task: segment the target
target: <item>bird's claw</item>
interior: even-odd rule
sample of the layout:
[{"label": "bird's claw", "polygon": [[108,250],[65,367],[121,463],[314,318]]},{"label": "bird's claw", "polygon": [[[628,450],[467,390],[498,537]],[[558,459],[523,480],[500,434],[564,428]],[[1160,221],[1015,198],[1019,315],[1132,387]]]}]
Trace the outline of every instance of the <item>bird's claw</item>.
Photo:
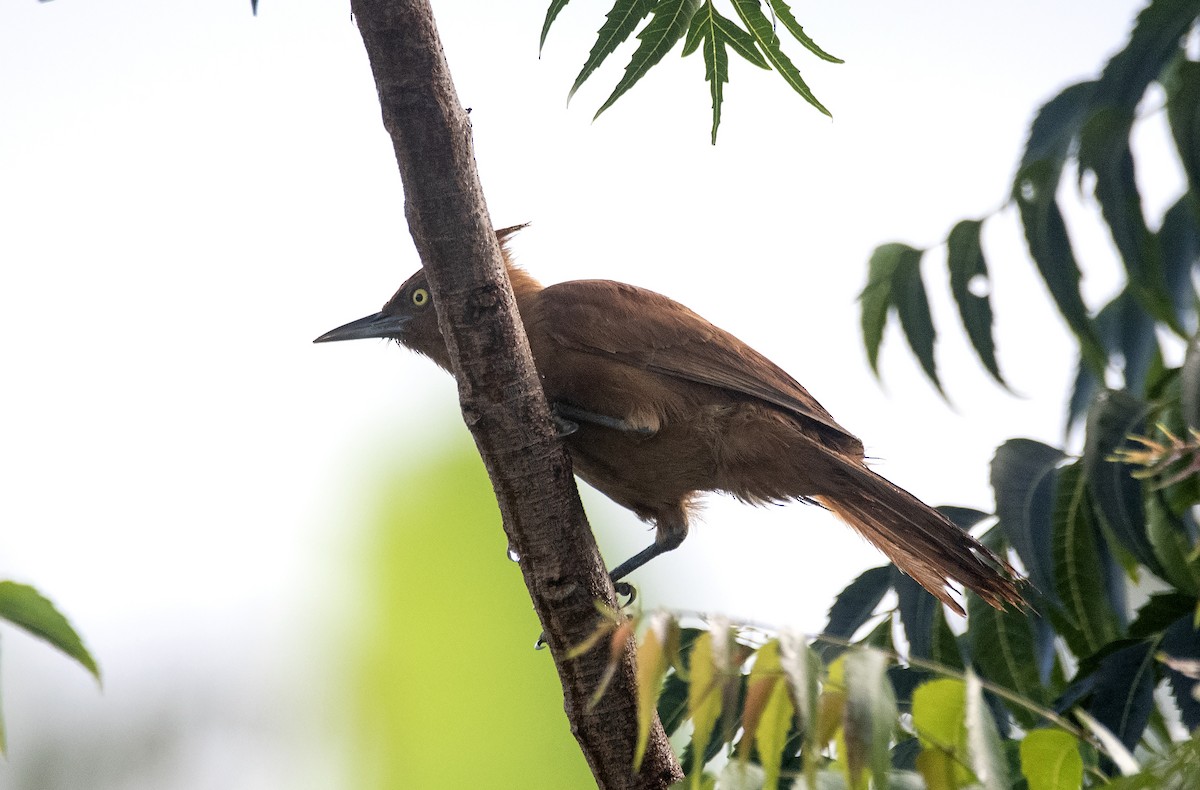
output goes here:
[{"label": "bird's claw", "polygon": [[633,604],[637,597],[637,589],[630,583],[626,581],[616,581],[613,586],[617,597],[626,596],[627,600],[623,603],[618,602],[621,609],[627,608]]}]

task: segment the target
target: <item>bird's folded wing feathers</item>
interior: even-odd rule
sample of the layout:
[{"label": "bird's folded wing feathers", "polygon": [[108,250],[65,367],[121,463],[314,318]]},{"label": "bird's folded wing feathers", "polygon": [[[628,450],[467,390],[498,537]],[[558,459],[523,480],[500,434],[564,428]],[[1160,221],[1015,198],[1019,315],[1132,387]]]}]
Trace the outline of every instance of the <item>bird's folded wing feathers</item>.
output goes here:
[{"label": "bird's folded wing feathers", "polygon": [[[843,428],[797,381],[757,351],[673,300],[649,290],[606,280],[570,281],[546,288],[540,295],[547,320],[546,330],[557,343],[576,350],[599,355],[666,376],[704,384],[765,401],[800,418],[814,422],[843,439],[859,444],[859,440]],[[629,315],[638,315],[637,322],[621,319]]]}]

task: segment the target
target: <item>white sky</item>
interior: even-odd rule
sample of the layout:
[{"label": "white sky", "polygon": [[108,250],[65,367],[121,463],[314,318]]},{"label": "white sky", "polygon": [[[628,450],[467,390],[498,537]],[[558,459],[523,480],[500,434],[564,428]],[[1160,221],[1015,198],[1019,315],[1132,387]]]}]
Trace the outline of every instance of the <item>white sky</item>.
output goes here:
[{"label": "white sky", "polygon": [[[0,577],[34,582],[69,613],[118,685],[144,668],[147,653],[197,662],[193,647],[219,639],[237,654],[214,659],[269,674],[269,641],[297,620],[315,585],[336,578],[331,563],[370,462],[401,442],[418,458],[460,425],[451,380],[427,362],[381,342],[311,347],[316,334],[377,309],[417,264],[403,220],[400,184],[359,37],[344,3],[264,0],[256,20],[245,1],[9,2],[0,7],[0,363],[5,371],[0,426]],[[934,245],[959,218],[982,215],[1002,203],[1032,111],[1062,86],[1088,76],[1123,44],[1138,2],[862,2],[793,4],[808,33],[846,65],[825,65],[793,46],[794,60],[834,117],[829,121],[794,96],[778,76],[734,62],[718,147],[709,146],[709,103],[701,60],[674,55],[594,124],[590,118],[619,76],[624,50],[565,106],[566,95],[606,9],[580,1],[565,8],[539,62],[536,45],[545,4],[456,1],[434,3],[459,96],[472,110],[478,161],[495,224],[534,222],[515,242],[520,261],[544,283],[591,276],[625,280],[667,293],[751,343],[796,376],[881,461],[877,469],[932,503],[991,508],[986,463],[1001,440],[1022,435],[1057,442],[1066,385],[1073,373],[1071,346],[1026,258],[1010,213],[988,226],[1001,363],[1022,400],[994,387],[967,350],[946,287],[941,253],[926,258],[944,378],[956,411],[940,402],[893,331],[884,343],[885,391],[869,374],[859,335],[857,303],[871,249],[888,240]],[[818,630],[833,594],[880,556],[817,511],[798,506],[761,511],[715,501],[682,549],[640,574],[647,600]],[[3,682],[10,728],[41,704],[38,677],[74,696],[96,696],[85,677],[28,640],[6,631]],[[636,519],[591,495],[586,502],[611,528],[601,541],[613,564],[650,539]],[[1152,208],[1178,190],[1162,129],[1150,128],[1141,141]],[[1113,283],[1113,257],[1095,226],[1080,237],[1092,266],[1084,289],[1094,303]]]}]

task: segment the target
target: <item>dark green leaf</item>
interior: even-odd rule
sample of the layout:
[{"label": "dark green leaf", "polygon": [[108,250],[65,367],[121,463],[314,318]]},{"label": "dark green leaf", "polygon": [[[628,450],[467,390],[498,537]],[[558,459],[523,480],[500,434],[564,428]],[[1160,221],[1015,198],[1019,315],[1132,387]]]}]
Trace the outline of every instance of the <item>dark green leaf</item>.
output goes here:
[{"label": "dark green leaf", "polygon": [[[1171,659],[1194,662],[1195,666],[1200,668],[1200,632],[1195,627],[1193,621],[1193,613],[1189,612],[1176,620],[1166,628],[1159,648],[1161,652]],[[1164,670],[1170,685],[1172,694],[1178,708],[1184,725],[1190,731],[1194,731],[1200,724],[1200,701],[1196,699],[1197,678],[1194,673],[1185,673],[1168,663]],[[1196,607],[1196,601],[1192,599],[1192,609]]]},{"label": "dark green leaf", "polygon": [[1012,194],[1018,205],[1030,252],[1056,304],[1080,342],[1083,356],[1088,365],[1101,372],[1106,367],[1107,359],[1092,326],[1079,289],[1080,273],[1055,195],[1067,156],[1089,112],[1094,83],[1082,83],[1067,88],[1041,108],[1033,123],[1013,188]]},{"label": "dark green leaf", "polygon": [[1153,693],[1156,682],[1153,642],[1147,641],[1127,646],[1105,657],[1096,671],[1096,682],[1087,710],[1094,718],[1104,725],[1131,751],[1135,748],[1146,726],[1153,703]]},{"label": "dark green leaf", "polygon": [[33,587],[4,580],[0,585],[0,617],[46,641],[79,663],[99,681],[100,675],[97,665],[75,630],[61,613]]},{"label": "dark green leaf", "polygon": [[[890,588],[892,575],[891,566],[881,566],[864,572],[847,586],[836,598],[830,609],[825,634],[842,639],[850,639],[871,617],[883,597]],[[829,645],[823,645],[821,649],[823,659],[830,660]]]},{"label": "dark green leaf", "polygon": [[987,370],[1000,384],[1007,386],[1000,373],[995,356],[995,348],[992,330],[993,316],[987,291],[990,285],[988,271],[982,249],[981,238],[982,222],[977,220],[962,220],[952,229],[948,238],[948,261],[951,291],[956,301],[961,319],[974,349]]},{"label": "dark green leaf", "polygon": [[1193,269],[1200,260],[1200,225],[1197,221],[1197,205],[1191,193],[1186,193],[1166,212],[1158,232],[1159,246],[1163,253],[1164,273],[1177,317],[1177,322],[1189,332],[1194,332],[1196,327],[1196,293],[1191,277]]},{"label": "dark green leaf", "polygon": [[[1030,619],[1026,613],[1010,609],[998,610],[986,604],[976,595],[968,594],[968,636],[972,661],[982,676],[995,683],[1016,692],[1028,701],[1041,705],[1045,703],[1045,695],[1039,676],[1033,629]],[[1013,706],[1012,713],[1023,726],[1030,727],[1038,723],[1040,717],[1020,706]]]},{"label": "dark green leaf", "polygon": [[1130,465],[1111,460],[1119,448],[1134,446],[1126,438],[1132,434],[1143,434],[1145,430],[1144,420],[1149,411],[1148,405],[1125,392],[1106,390],[1095,400],[1088,416],[1083,460],[1084,470],[1097,511],[1113,537],[1142,564],[1161,577],[1163,573],[1147,536],[1141,483],[1130,475],[1133,469]]},{"label": "dark green leaf", "polygon": [[943,505],[935,508],[961,529],[970,530],[992,515],[978,509],[956,506]]},{"label": "dark green leaf", "polygon": [[893,566],[892,585],[897,592],[899,613],[909,647],[909,655],[918,658],[932,658],[934,613],[941,608],[940,602],[914,580]]},{"label": "dark green leaf", "polygon": [[759,0],[732,0],[736,12],[768,60],[790,86],[814,107],[827,116],[832,114],[818,101],[801,76],[798,70],[780,47],[780,43],[772,25],[763,12]]},{"label": "dark green leaf", "polygon": [[[1138,393],[1145,392],[1148,376],[1158,350],[1154,319],[1143,309],[1133,296],[1131,288],[1127,287],[1100,310],[1093,323],[1104,349],[1110,357],[1119,357],[1123,362],[1123,373],[1126,389]],[[1095,395],[1103,386],[1101,378],[1081,359],[1079,363],[1076,381],[1068,411],[1068,428],[1072,427],[1088,410]]]},{"label": "dark green leaf", "polygon": [[1200,63],[1180,57],[1166,79],[1167,95],[1167,114],[1173,138],[1188,178],[1192,195],[1200,195]]},{"label": "dark green leaf", "polygon": [[1194,595],[1200,592],[1200,570],[1191,558],[1192,543],[1182,517],[1173,512],[1162,491],[1156,491],[1145,500],[1148,536],[1165,575],[1164,579],[1181,591]]},{"label": "dark green leaf", "polygon": [[1129,146],[1133,120],[1133,108],[1121,109],[1102,107],[1094,112],[1082,128],[1079,151],[1080,171],[1092,171],[1096,177],[1095,194],[1125,267],[1131,292],[1141,306],[1157,319],[1179,330],[1163,272],[1162,256],[1157,237],[1147,227],[1136,182],[1134,160]]},{"label": "dark green leaf", "polygon": [[550,28],[557,17],[570,0],[552,0],[547,10],[539,41],[539,57]]},{"label": "dark green leaf", "polygon": [[590,52],[588,59],[576,79],[569,93],[568,102],[583,83],[620,44],[627,40],[640,22],[649,15],[653,7],[653,0],[616,0],[613,7],[607,15],[606,21],[598,32],[597,39]]},{"label": "dark green leaf", "polygon": [[688,718],[688,695],[689,683],[676,672],[671,672],[665,679],[657,704],[657,710],[659,717],[668,736],[672,735]]},{"label": "dark green leaf", "polygon": [[892,294],[899,318],[907,340],[923,369],[940,393],[945,396],[937,373],[934,352],[936,335],[920,270],[920,257],[906,256],[895,270]]},{"label": "dark green leaf", "polygon": [[1181,397],[1181,411],[1187,427],[1196,430],[1200,430],[1200,333],[1196,333],[1189,342],[1180,375]]},{"label": "dark green leaf", "polygon": [[897,271],[905,261],[915,260],[918,267],[923,252],[907,245],[899,243],[888,243],[880,246],[873,252],[869,264],[867,285],[860,296],[862,329],[869,362],[874,373],[878,375],[878,355],[889,311],[895,303],[894,285]]},{"label": "dark green leaf", "polygon": [[730,46],[747,60],[763,68],[769,68],[769,65],[759,52],[752,36],[715,10],[712,0],[708,0],[692,18],[683,49],[683,56],[691,55],[703,42],[703,56],[705,64],[705,79],[709,82],[713,117],[711,141],[715,146],[720,119],[724,85],[728,80],[728,67],[729,57],[725,46]]},{"label": "dark green leaf", "polygon": [[991,483],[995,493],[999,529],[1020,557],[1034,586],[1053,600],[1056,593],[1052,544],[1053,487],[1056,467],[1065,457],[1060,450],[1041,443],[1025,439],[1012,439],[999,447],[991,465]]},{"label": "dark green leaf", "polygon": [[818,46],[804,31],[797,21],[788,5],[782,0],[768,0],[770,6],[779,20],[790,33],[813,54],[820,58],[829,62],[841,64],[843,60],[831,55]]},{"label": "dark green leaf", "polygon": [[1093,518],[1093,507],[1080,462],[1059,470],[1055,498],[1053,549],[1058,596],[1065,614],[1077,630],[1059,629],[1076,655],[1087,655],[1095,652],[1119,636],[1119,619],[1111,604],[1099,532]]},{"label": "dark green leaf", "polygon": [[1195,610],[1198,602],[1195,596],[1177,592],[1153,593],[1146,603],[1139,608],[1135,618],[1128,629],[1131,638],[1142,639],[1159,635],[1179,618],[1190,617]]},{"label": "dark green leaf", "polygon": [[934,613],[934,621],[932,630],[931,651],[932,659],[939,664],[960,671],[965,668],[957,638],[949,625],[943,608],[939,606]]},{"label": "dark green leaf", "polygon": [[652,19],[638,35],[640,43],[626,68],[624,75],[608,98],[593,117],[598,117],[620,97],[642,78],[687,32],[691,19],[700,6],[700,0],[661,0],[654,6]]},{"label": "dark green leaf", "polygon": [[1153,0],[1139,14],[1128,44],[1107,63],[1097,84],[1094,102],[1096,107],[1114,107],[1131,111],[1138,105],[1150,83],[1158,78],[1179,51],[1182,39],[1193,26],[1200,11],[1200,5],[1194,0]]}]

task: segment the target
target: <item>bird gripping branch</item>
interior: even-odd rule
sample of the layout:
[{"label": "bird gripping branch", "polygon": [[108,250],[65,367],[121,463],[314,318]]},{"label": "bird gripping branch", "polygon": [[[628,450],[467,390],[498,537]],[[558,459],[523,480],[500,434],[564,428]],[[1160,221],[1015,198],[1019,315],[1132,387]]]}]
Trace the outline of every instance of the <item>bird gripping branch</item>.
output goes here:
[{"label": "bird gripping branch", "polygon": [[[964,610],[951,593],[954,581],[972,590],[993,607],[1024,604],[1012,567],[943,515],[865,466],[862,442],[843,428],[798,382],[755,350],[675,301],[648,290],[608,280],[572,281],[544,287],[512,262],[505,243],[522,225],[497,231],[519,311],[543,388],[571,457],[576,475],[656,528],[655,543],[611,571],[615,582],[656,556],[677,547],[687,535],[690,510],[700,493],[722,491],[752,505],[798,500],[817,503],[833,512],[942,602],[961,614]],[[388,337],[453,372],[423,270],[415,273],[378,312],[325,333],[314,342]]]}]

